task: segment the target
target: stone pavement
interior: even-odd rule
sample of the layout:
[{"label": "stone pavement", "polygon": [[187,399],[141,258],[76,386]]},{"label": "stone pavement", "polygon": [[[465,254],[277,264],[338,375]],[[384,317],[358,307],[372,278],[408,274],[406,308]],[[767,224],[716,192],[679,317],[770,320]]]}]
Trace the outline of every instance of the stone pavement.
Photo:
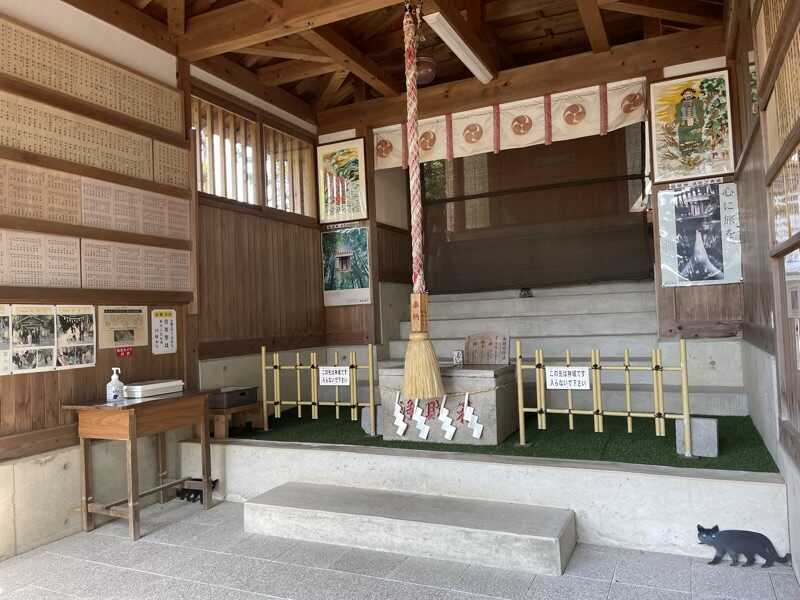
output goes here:
[{"label": "stone pavement", "polygon": [[548,577],[415,557],[246,534],[242,528],[242,504],[223,503],[204,513],[197,505],[175,501],[143,510],[143,538],[134,544],[126,540],[127,524],[116,521],[100,527],[94,532],[77,534],[0,563],[0,600],[66,600],[78,598],[112,600],[265,600],[272,598],[295,600],[763,600],[800,600],[800,588],[790,568],[781,564],[769,569],[706,565],[707,560],[579,544],[563,577]]}]

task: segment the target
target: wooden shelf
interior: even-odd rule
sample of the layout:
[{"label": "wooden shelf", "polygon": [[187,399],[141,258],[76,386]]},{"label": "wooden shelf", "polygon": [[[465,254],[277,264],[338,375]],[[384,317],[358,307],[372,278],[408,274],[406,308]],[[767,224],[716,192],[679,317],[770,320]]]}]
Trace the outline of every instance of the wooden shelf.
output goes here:
[{"label": "wooden shelf", "polygon": [[112,230],[33,219],[0,214],[0,229],[7,229],[28,231],[52,235],[60,235],[115,242],[191,251],[193,245],[190,241]]},{"label": "wooden shelf", "polygon": [[171,305],[188,304],[192,302],[193,296],[192,292],[169,291],[129,290],[96,289],[82,288],[47,288],[0,286],[0,303],[82,304],[105,305]]},{"label": "wooden shelf", "polygon": [[87,177],[175,197],[191,200],[193,196],[192,190],[120,174],[89,166],[79,164],[59,159],[48,157],[17,149],[0,146],[0,159],[20,162],[33,166],[50,169]]}]

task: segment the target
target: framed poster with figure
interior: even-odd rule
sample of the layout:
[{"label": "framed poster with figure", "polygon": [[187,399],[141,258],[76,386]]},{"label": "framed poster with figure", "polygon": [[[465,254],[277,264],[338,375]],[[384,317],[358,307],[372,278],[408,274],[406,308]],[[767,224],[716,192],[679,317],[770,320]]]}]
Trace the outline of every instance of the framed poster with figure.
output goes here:
[{"label": "framed poster with figure", "polygon": [[317,147],[317,163],[319,196],[319,223],[326,224],[367,219],[367,192],[366,187],[364,138],[358,138],[324,145]]},{"label": "framed poster with figure", "polygon": [[728,70],[721,70],[707,73],[691,75],[652,83],[650,87],[650,110],[654,181],[658,183],[695,178],[710,177],[731,173],[735,170],[734,154],[731,127],[731,114]]}]

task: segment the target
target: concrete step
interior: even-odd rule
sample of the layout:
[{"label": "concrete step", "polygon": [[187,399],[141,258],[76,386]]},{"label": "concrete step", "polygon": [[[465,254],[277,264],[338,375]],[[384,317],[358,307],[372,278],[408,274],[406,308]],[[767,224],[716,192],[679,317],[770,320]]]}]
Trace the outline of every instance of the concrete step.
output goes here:
[{"label": "concrete step", "polygon": [[[537,288],[532,290],[533,297],[578,295],[589,295],[609,293],[654,292],[654,282],[650,280],[634,282],[614,282],[543,288]],[[429,298],[430,303],[446,302],[519,298],[520,289],[509,289],[492,291],[455,294],[432,294]]]},{"label": "concrete step", "polygon": [[[563,357],[566,350],[570,350],[575,358],[588,356],[591,349],[599,349],[602,359],[621,360],[625,349],[629,350],[632,356],[649,356],[652,349],[658,344],[658,336],[654,334],[618,335],[594,335],[535,337],[521,337],[523,356],[532,357],[534,351],[542,347],[547,357]],[[452,350],[464,350],[464,337],[457,336],[448,338],[432,339],[437,356],[448,362],[452,357]],[[404,359],[407,340],[391,340],[390,345],[390,359]],[[512,356],[515,351],[516,337],[512,337],[511,342]]]},{"label": "concrete step", "polygon": [[462,562],[547,575],[561,575],[577,543],[574,511],[521,504],[339,486],[292,482],[284,484],[248,501],[244,508],[244,528],[246,532],[317,542],[356,546],[367,549]]},{"label": "concrete step", "polygon": [[[478,319],[451,319],[433,320],[429,322],[429,334],[433,339],[464,338],[472,334],[491,332],[512,337],[589,336],[604,335],[657,334],[658,323],[655,311],[639,311],[623,314],[610,313],[548,316],[497,317]],[[401,322],[401,337],[407,340],[410,330],[410,322]]]},{"label": "concrete step", "polygon": [[589,295],[545,296],[529,298],[509,298],[439,302],[429,303],[429,320],[501,317],[557,315],[573,315],[607,313],[625,313],[654,311],[656,306],[655,293],[651,291],[643,292],[607,293]]}]

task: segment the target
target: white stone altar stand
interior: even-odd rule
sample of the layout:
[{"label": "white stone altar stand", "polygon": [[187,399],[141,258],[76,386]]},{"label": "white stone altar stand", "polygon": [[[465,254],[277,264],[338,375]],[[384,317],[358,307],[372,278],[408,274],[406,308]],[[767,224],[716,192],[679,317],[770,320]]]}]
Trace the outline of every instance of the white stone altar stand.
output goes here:
[{"label": "white stone altar stand", "polygon": [[[430,429],[427,439],[420,438],[417,423],[406,411],[408,400],[400,393],[400,404],[403,409],[407,426],[404,435],[398,435],[394,421],[397,390],[403,390],[404,365],[402,361],[392,361],[380,364],[379,377],[382,411],[383,439],[391,440],[477,445],[497,445],[518,429],[518,417],[514,366],[508,365],[468,365],[457,367],[447,364],[440,365],[444,387],[448,394],[445,405],[456,431],[451,441],[446,439],[442,421],[438,419],[442,403],[440,398],[437,405],[428,406],[429,401],[419,401],[423,414],[433,415],[423,421]],[[464,392],[470,392],[469,405],[473,407],[478,421],[484,427],[479,438],[473,436],[473,428],[468,427],[468,423],[459,421],[459,406],[464,404]]]}]

